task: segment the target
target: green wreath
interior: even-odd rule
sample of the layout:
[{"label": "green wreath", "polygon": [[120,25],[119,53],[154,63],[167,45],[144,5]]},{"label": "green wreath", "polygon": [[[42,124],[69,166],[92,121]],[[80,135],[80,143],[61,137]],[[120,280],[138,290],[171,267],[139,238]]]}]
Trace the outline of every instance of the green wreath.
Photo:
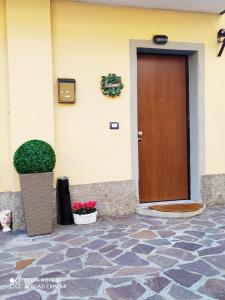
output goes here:
[{"label": "green wreath", "polygon": [[122,83],[121,76],[117,76],[117,75],[113,73],[112,75],[111,73],[106,76],[102,76],[101,85],[101,89],[103,94],[109,97],[113,97],[118,96],[121,94],[121,91],[123,88],[124,87]]}]

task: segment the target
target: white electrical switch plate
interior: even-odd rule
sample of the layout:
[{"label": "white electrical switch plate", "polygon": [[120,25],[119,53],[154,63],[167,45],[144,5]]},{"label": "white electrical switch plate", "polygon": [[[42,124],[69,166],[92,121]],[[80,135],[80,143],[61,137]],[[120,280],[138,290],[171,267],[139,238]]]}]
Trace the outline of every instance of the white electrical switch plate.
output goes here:
[{"label": "white electrical switch plate", "polygon": [[112,129],[119,129],[119,122],[110,122],[109,126],[110,124],[109,128]]}]

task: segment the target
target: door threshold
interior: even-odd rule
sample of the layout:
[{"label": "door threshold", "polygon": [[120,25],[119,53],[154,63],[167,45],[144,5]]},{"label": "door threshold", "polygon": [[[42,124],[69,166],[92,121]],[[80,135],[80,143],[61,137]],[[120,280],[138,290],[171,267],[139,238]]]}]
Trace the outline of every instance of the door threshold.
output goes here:
[{"label": "door threshold", "polygon": [[190,200],[186,199],[188,200],[175,200],[165,201],[151,202],[143,203],[139,203],[138,207],[141,208],[146,208],[150,206],[157,205],[175,204],[180,204],[191,203],[200,202],[200,203],[203,201],[199,200]]}]

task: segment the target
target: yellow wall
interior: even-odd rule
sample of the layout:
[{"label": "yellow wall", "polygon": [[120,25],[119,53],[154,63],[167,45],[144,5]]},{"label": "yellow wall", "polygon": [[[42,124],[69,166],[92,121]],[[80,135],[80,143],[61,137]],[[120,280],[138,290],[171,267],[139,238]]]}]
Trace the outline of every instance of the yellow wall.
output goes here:
[{"label": "yellow wall", "polygon": [[[222,58],[216,58],[219,47],[216,40],[216,35],[219,28],[225,25],[224,18],[209,14],[186,13],[132,8],[115,7],[77,3],[69,0],[53,0],[51,4],[52,12],[52,31],[53,49],[54,83],[57,77],[71,77],[77,79],[77,105],[67,105],[57,104],[57,95],[55,89],[55,143],[58,161],[56,172],[60,175],[68,175],[72,184],[131,179],[130,126],[129,64],[129,39],[151,39],[154,34],[166,33],[171,41],[204,43],[206,47],[205,89],[206,121],[206,173],[225,173],[225,100],[222,88],[225,75],[225,53]],[[101,76],[113,71],[122,77],[125,87],[120,98],[113,100],[107,98],[102,95],[99,86]],[[108,130],[108,121],[119,121],[121,128],[118,132]]]},{"label": "yellow wall", "polygon": [[221,28],[225,28],[225,15],[218,19],[218,24],[215,29],[210,27],[212,40],[210,44],[206,46],[206,83],[206,89],[205,87],[206,95],[206,163],[206,174],[215,173],[225,173],[225,95],[224,91],[225,79],[225,51],[220,59],[215,56],[221,46],[217,44],[215,39],[213,39],[213,33],[218,31]]},{"label": "yellow wall", "polygon": [[[56,176],[63,175],[69,176],[71,184],[78,184],[131,179],[130,124],[129,39],[137,39],[150,40],[154,34],[166,33],[171,41],[204,43],[206,48],[205,64],[205,98],[206,118],[205,122],[206,152],[206,173],[225,173],[225,100],[223,91],[225,72],[225,52],[222,58],[216,57],[219,49],[216,39],[218,29],[225,26],[225,18],[216,15],[105,6],[79,3],[71,0],[52,0],[50,9],[50,0],[6,0],[6,19],[4,5],[5,1],[0,0],[0,78],[1,82],[0,97],[1,104],[0,117],[0,137],[1,141],[0,164],[0,191],[19,190],[18,177],[12,166],[12,156],[18,145],[30,138],[41,138],[55,145],[57,159]],[[73,105],[57,104],[57,86],[56,81],[58,77],[69,77],[77,79],[77,103]],[[112,71],[121,76],[125,87],[120,98],[112,99],[102,96],[100,89],[100,78]],[[108,128],[110,121],[120,121],[120,130],[111,132]],[[54,104],[53,106],[52,84],[54,84]],[[53,81],[52,78],[52,59],[53,61]]]},{"label": "yellow wall", "polygon": [[0,191],[11,190],[11,177],[12,167],[10,159],[11,158],[10,151],[10,130],[9,113],[8,90],[8,86],[7,54],[6,31],[5,5],[4,1],[0,0],[0,142],[1,140],[0,148]]},{"label": "yellow wall", "polygon": [[[52,59],[51,36],[50,0],[6,0],[6,20],[7,32],[8,54],[9,92],[10,112],[11,145],[12,155],[20,144],[30,139],[42,139],[54,145],[54,119],[52,73]],[[18,176],[13,169],[13,189],[19,189]]]}]

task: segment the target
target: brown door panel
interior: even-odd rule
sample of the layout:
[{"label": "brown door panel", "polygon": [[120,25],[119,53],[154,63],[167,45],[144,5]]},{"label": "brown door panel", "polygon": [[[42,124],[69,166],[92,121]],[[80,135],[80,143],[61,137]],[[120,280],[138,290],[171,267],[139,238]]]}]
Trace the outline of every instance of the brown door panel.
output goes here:
[{"label": "brown door panel", "polygon": [[142,140],[139,143],[139,190],[141,202],[159,201],[181,199],[187,199],[189,195],[188,182],[188,143],[187,134],[188,130],[187,113],[186,84],[186,66],[185,57],[150,55],[142,54],[138,56],[138,129],[143,132]]}]

